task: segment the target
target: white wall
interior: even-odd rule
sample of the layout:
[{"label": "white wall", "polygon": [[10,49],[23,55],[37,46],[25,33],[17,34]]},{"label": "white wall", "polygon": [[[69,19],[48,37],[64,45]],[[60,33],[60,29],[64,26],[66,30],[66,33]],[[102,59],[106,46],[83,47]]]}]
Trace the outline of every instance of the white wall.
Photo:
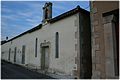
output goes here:
[{"label": "white wall", "polygon": [[[76,15],[74,15],[69,17],[56,22],[52,24],[48,24],[42,27],[42,29],[40,29],[34,32],[26,34],[20,37],[13,40],[11,45],[11,41],[7,43],[3,44],[1,50],[6,52],[4,56],[1,57],[8,60],[8,54],[9,46],[14,52],[14,47],[17,47],[17,56],[16,60],[18,64],[21,64],[21,57],[22,53],[18,53],[18,49],[20,51],[22,51],[22,45],[26,45],[25,62],[25,64],[30,64],[36,66],[40,66],[41,58],[40,44],[44,42],[44,40],[49,41],[51,45],[50,48],[50,61],[49,59],[50,65],[49,64],[50,70],[52,70],[62,72],[67,74],[71,74],[73,73],[72,71],[75,66],[76,68],[75,59],[76,55],[77,57],[77,53],[75,51],[75,45],[76,41],[75,36],[75,31],[77,31],[77,27],[75,25],[75,20],[78,20]],[[55,58],[55,33],[58,32],[59,32],[59,58]],[[37,37],[38,39],[38,46],[37,57],[35,57],[35,41]],[[14,53],[11,53],[11,61],[13,62],[14,57]]]}]

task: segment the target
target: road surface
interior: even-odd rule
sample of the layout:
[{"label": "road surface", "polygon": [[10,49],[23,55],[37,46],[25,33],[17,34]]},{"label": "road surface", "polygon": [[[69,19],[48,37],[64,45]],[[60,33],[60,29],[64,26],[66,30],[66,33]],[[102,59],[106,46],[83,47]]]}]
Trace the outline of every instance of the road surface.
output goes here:
[{"label": "road surface", "polygon": [[53,78],[43,74],[33,71],[31,71],[21,66],[20,66],[13,64],[10,63],[5,61],[1,61],[1,78],[4,79],[53,79]]}]

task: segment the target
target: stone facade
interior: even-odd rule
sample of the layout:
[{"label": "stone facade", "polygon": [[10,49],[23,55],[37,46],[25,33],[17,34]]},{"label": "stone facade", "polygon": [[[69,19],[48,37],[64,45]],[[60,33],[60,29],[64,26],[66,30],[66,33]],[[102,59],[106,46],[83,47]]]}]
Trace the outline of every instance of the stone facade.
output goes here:
[{"label": "stone facade", "polygon": [[[113,35],[115,32],[114,33],[112,28],[115,26],[113,26],[114,14],[112,14],[106,17],[103,17],[103,13],[109,12],[119,8],[118,2],[116,1],[91,1],[90,6],[91,4],[91,27],[92,37],[91,35],[92,39],[92,78],[116,78],[114,70],[115,70],[114,65],[114,55],[112,55],[116,52],[111,51],[115,48],[114,43],[115,45],[114,41],[116,40],[112,41],[110,40],[113,40]],[[107,52],[108,51],[110,52]]]}]

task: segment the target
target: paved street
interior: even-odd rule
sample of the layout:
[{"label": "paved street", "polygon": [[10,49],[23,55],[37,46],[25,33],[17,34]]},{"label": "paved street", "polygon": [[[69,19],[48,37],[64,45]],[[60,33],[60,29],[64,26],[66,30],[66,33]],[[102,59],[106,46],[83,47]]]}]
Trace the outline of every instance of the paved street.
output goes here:
[{"label": "paved street", "polygon": [[43,74],[38,73],[33,71],[31,71],[23,67],[16,65],[3,61],[1,61],[1,78],[4,79],[52,79],[52,77],[47,76]]}]

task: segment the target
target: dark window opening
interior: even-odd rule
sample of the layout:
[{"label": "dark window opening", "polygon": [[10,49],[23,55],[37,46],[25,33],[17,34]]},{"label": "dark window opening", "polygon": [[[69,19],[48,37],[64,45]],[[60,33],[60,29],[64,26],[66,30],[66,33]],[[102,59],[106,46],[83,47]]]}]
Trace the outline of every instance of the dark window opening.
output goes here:
[{"label": "dark window opening", "polygon": [[48,17],[48,9],[45,9],[45,19],[49,18]]},{"label": "dark window opening", "polygon": [[22,64],[25,64],[25,50],[26,46],[24,44],[22,47]]},{"label": "dark window opening", "polygon": [[56,40],[55,41],[56,53],[55,57],[58,58],[59,58],[59,34],[60,33],[56,32],[56,37],[55,35]]},{"label": "dark window opening", "polygon": [[38,39],[36,37],[35,46],[35,57],[37,57],[37,45]]},{"label": "dark window opening", "polygon": [[11,48],[9,48],[9,53],[8,60],[10,60]]},{"label": "dark window opening", "polygon": [[16,52],[17,48],[15,46],[14,53],[14,62],[16,62]]}]

